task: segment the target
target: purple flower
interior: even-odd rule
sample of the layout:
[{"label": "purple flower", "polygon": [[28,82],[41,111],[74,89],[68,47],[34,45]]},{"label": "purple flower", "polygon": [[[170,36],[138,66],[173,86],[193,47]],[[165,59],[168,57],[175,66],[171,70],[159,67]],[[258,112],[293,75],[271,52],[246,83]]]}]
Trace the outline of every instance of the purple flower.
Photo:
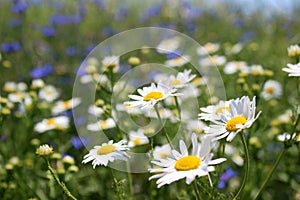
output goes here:
[{"label": "purple flower", "polygon": [[90,139],[86,137],[77,137],[73,136],[75,137],[71,137],[71,139],[70,139],[72,144],[75,149],[79,149],[89,144],[90,143]]},{"label": "purple flower", "polygon": [[50,18],[50,23],[54,25],[60,25],[73,24],[77,24],[81,22],[82,20],[81,16],[77,15],[73,15],[69,16],[65,15],[55,15]]},{"label": "purple flower", "polygon": [[226,186],[229,180],[234,177],[238,176],[238,173],[234,170],[231,168],[227,168],[224,173],[221,174],[220,179],[218,184],[218,188],[220,189],[224,189]]},{"label": "purple flower", "polygon": [[114,17],[116,21],[120,21],[127,17],[128,15],[128,9],[125,7],[119,7],[119,8],[116,12]]},{"label": "purple flower", "polygon": [[13,4],[11,8],[12,12],[17,13],[22,13],[26,11],[28,7],[28,5],[26,1],[24,0],[16,0],[18,1],[14,1],[14,6]]},{"label": "purple flower", "polygon": [[55,28],[48,26],[46,28],[45,26],[42,30],[42,34],[46,37],[52,37],[56,35],[56,31]]},{"label": "purple flower", "polygon": [[69,46],[71,47],[67,47],[65,50],[65,53],[69,56],[73,56],[77,54],[78,52],[77,48],[73,46]]},{"label": "purple flower", "polygon": [[21,25],[22,24],[21,20],[15,18],[11,18],[13,19],[10,19],[9,24],[10,27],[15,28]]},{"label": "purple flower", "polygon": [[166,55],[166,58],[169,59],[173,59],[181,56],[182,54],[182,52],[178,50],[175,50],[175,51]]},{"label": "purple flower", "polygon": [[3,52],[10,53],[18,51],[21,47],[20,43],[18,41],[14,41],[16,42],[8,43],[5,42],[1,44],[1,48]]},{"label": "purple flower", "polygon": [[255,37],[255,33],[252,31],[248,31],[244,33],[242,37],[241,37],[239,41],[242,42],[246,42],[251,40]]},{"label": "purple flower", "polygon": [[50,64],[46,64],[43,66],[39,66],[32,70],[31,70],[30,74],[32,78],[41,78],[46,76],[52,73],[53,73],[53,68]]}]

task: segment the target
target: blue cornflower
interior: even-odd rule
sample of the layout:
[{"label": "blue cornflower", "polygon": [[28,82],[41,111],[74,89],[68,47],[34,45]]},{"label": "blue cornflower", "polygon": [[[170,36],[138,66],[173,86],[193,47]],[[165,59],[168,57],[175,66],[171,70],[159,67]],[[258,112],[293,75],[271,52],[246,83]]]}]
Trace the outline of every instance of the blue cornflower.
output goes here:
[{"label": "blue cornflower", "polygon": [[43,66],[39,66],[32,70],[31,70],[30,74],[32,78],[41,78],[46,76],[52,73],[53,73],[53,68],[50,64],[46,64]]},{"label": "blue cornflower", "polygon": [[224,189],[226,186],[229,180],[234,177],[238,176],[238,173],[234,170],[231,168],[227,168],[224,173],[221,174],[220,179],[218,184],[218,188],[220,189]]},{"label": "blue cornflower", "polygon": [[169,59],[173,59],[181,56],[182,54],[183,53],[179,50],[175,50],[175,51],[166,55],[166,58]]},{"label": "blue cornflower", "polygon": [[14,1],[14,6],[13,4],[11,8],[12,12],[17,13],[22,13],[26,11],[28,7],[28,5],[26,1],[24,0],[16,0],[18,1]]},{"label": "blue cornflower", "polygon": [[75,149],[79,149],[89,144],[90,143],[90,139],[86,137],[77,137],[73,136],[72,138],[71,136],[71,140],[70,138],[72,144]]},{"label": "blue cornflower", "polygon": [[65,53],[69,56],[73,56],[77,54],[78,52],[77,48],[73,46],[70,46],[65,49]]},{"label": "blue cornflower", "polygon": [[21,25],[22,23],[22,21],[18,19],[14,18],[13,18],[9,20],[9,26],[13,28],[15,28]]},{"label": "blue cornflower", "polygon": [[48,26],[44,27],[42,29],[42,34],[46,37],[52,37],[56,35],[56,31],[55,28]]},{"label": "blue cornflower", "polygon": [[2,43],[1,46],[2,51],[6,53],[10,53],[18,51],[21,47],[20,43],[17,41],[10,43],[5,43],[7,42]]}]

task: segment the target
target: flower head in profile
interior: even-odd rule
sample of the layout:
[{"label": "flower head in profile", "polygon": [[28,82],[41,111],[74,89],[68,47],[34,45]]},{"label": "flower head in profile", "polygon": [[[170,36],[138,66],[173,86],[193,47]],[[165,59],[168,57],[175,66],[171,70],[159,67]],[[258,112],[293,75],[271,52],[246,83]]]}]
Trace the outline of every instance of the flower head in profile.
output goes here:
[{"label": "flower head in profile", "polygon": [[34,130],[39,133],[42,133],[51,130],[64,130],[68,128],[69,126],[69,118],[65,116],[59,116],[57,117],[56,117],[45,119],[40,122],[39,122],[34,126]]},{"label": "flower head in profile", "polygon": [[135,100],[133,101],[128,101],[124,103],[126,104],[135,107],[147,108],[152,107],[157,103],[165,99],[170,96],[177,96],[180,94],[176,93],[176,89],[170,87],[159,82],[156,86],[153,82],[149,87],[144,87],[141,89],[136,90],[138,91],[139,95],[128,95],[129,98]]},{"label": "flower head in profile", "polygon": [[300,62],[296,64],[287,64],[287,68],[284,68],[281,70],[289,73],[289,76],[300,76]]},{"label": "flower head in profile", "polygon": [[136,131],[130,131],[129,136],[128,146],[131,147],[147,144],[149,143],[148,137],[144,135],[144,133],[143,128],[142,130],[141,128]]},{"label": "flower head in profile", "polygon": [[223,114],[228,114],[230,113],[229,102],[230,101],[224,101],[220,100],[218,104],[214,105],[208,105],[210,106],[200,108],[201,113],[197,116],[199,116],[199,119],[206,120],[214,120],[220,118],[220,115]]},{"label": "flower head in profile", "polygon": [[197,76],[193,74],[191,75],[190,76],[191,70],[184,70],[183,72],[179,72],[176,76],[173,75],[172,74],[164,84],[168,85],[169,87],[178,88],[182,88],[184,87]]},{"label": "flower head in profile", "polygon": [[40,155],[41,156],[47,156],[53,153],[53,147],[52,147],[47,144],[43,144],[45,145],[40,145],[36,150],[36,154]]},{"label": "flower head in profile", "polygon": [[295,57],[300,56],[300,46],[298,45],[292,45],[287,48],[288,54],[288,56],[293,57]]},{"label": "flower head in profile", "polygon": [[154,179],[158,178],[157,183],[158,188],[164,185],[169,184],[178,180],[186,178],[186,183],[189,184],[197,177],[205,176],[209,176],[209,172],[216,170],[213,165],[218,164],[225,161],[225,158],[221,158],[212,160],[213,155],[210,151],[210,144],[211,140],[208,136],[204,138],[200,145],[197,140],[197,137],[194,133],[192,136],[192,151],[190,155],[185,143],[181,139],[180,143],[180,152],[173,150],[172,153],[173,157],[168,157],[152,161],[152,163],[159,167],[150,169],[149,168],[150,173],[156,173],[148,179]]},{"label": "flower head in profile", "polygon": [[238,98],[229,102],[229,113],[221,113],[218,117],[214,119],[210,119],[211,123],[210,126],[204,131],[208,134],[215,137],[214,140],[218,140],[227,137],[225,141],[232,141],[235,136],[240,132],[245,129],[251,127],[255,120],[257,119],[261,112],[260,112],[255,116],[256,107],[255,96],[251,102],[248,96],[243,96],[242,98]]},{"label": "flower head in profile", "polygon": [[52,108],[52,114],[55,115],[59,114],[60,113],[64,112],[73,108],[79,105],[81,102],[80,98],[72,98],[72,99],[65,101],[60,101],[56,102],[56,103]]},{"label": "flower head in profile", "polygon": [[122,140],[116,143],[113,142],[113,140],[108,141],[110,142],[104,143],[100,146],[94,146],[94,148],[89,151],[89,153],[84,156],[82,163],[86,164],[87,163],[91,161],[94,169],[97,165],[102,165],[107,166],[109,162],[113,162],[116,160],[122,160],[126,161],[128,157],[129,157],[125,151],[129,149],[125,143],[127,142],[124,140]]}]

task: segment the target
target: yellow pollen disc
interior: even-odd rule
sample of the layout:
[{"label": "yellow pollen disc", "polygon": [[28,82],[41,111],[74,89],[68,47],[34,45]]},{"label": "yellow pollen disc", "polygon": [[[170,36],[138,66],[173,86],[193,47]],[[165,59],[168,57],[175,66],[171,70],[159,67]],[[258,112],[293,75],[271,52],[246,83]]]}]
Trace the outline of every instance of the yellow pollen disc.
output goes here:
[{"label": "yellow pollen disc", "polygon": [[144,101],[150,101],[151,99],[155,99],[156,100],[162,98],[164,96],[163,93],[159,92],[152,92],[148,93],[148,94],[144,96]]},{"label": "yellow pollen disc", "polygon": [[168,157],[169,154],[165,153],[161,153],[159,154],[160,158],[164,158]]},{"label": "yellow pollen disc", "polygon": [[225,110],[229,112],[230,112],[230,110],[229,106],[225,106],[227,107],[218,107],[220,108],[216,109],[215,114],[223,113]]},{"label": "yellow pollen disc", "polygon": [[170,80],[170,83],[169,83],[171,86],[176,85],[180,85],[181,83],[181,81],[177,79],[173,80]]},{"label": "yellow pollen disc", "polygon": [[136,138],[132,140],[135,145],[140,145],[142,141],[140,138]]},{"label": "yellow pollen disc", "polygon": [[246,117],[244,116],[237,116],[239,117],[235,117],[229,120],[226,125],[226,130],[231,131],[236,131],[239,129],[237,128],[236,127],[237,124],[241,124],[244,125],[247,121]]},{"label": "yellow pollen disc", "polygon": [[97,150],[97,154],[100,155],[104,155],[114,152],[116,148],[115,146],[108,144],[109,145],[105,145],[101,147]]},{"label": "yellow pollen disc", "polygon": [[189,170],[196,169],[200,166],[201,162],[200,158],[199,158],[196,156],[190,155],[192,156],[187,156],[183,157],[176,161],[175,165],[175,169],[179,171],[185,171]]},{"label": "yellow pollen disc", "polygon": [[99,125],[101,128],[106,127],[108,126],[108,122],[106,121],[103,121],[99,122]]},{"label": "yellow pollen disc", "polygon": [[62,104],[65,106],[63,107],[67,109],[71,108],[71,101],[66,101]]},{"label": "yellow pollen disc", "polygon": [[54,118],[50,118],[49,120],[48,118],[47,125],[52,125],[56,124],[56,120]]},{"label": "yellow pollen disc", "polygon": [[269,94],[274,94],[274,90],[275,91],[273,87],[268,87],[267,89],[266,87],[266,92]]}]

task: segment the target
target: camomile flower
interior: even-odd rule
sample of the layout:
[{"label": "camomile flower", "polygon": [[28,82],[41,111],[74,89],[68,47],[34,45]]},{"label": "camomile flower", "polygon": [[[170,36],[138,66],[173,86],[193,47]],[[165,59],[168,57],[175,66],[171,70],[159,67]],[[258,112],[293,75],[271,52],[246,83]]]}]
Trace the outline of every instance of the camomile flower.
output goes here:
[{"label": "camomile flower", "polygon": [[292,133],[294,134],[284,133],[277,136],[277,138],[278,140],[283,142],[291,140],[294,140],[294,142],[300,142],[300,134]]},{"label": "camomile flower", "polygon": [[32,79],[31,89],[40,89],[44,87],[45,85],[44,81],[41,79],[34,79],[33,81]]},{"label": "camomile flower", "polygon": [[39,133],[42,133],[51,130],[64,130],[68,128],[69,126],[69,118],[65,116],[57,116],[59,117],[48,118],[50,119],[45,119],[38,123],[34,126],[34,130]]},{"label": "camomile flower", "polygon": [[136,131],[130,131],[129,134],[129,138],[128,147],[132,147],[141,145],[148,144],[149,142],[148,138],[144,135],[144,133],[143,129],[139,129]]},{"label": "camomile flower", "polygon": [[170,86],[168,87],[177,88],[182,88],[184,87],[197,76],[193,74],[191,75],[190,76],[191,70],[192,69],[188,70],[185,69],[183,72],[179,72],[176,76],[172,75],[170,76],[166,82],[163,82],[164,84]]},{"label": "camomile flower", "polygon": [[287,68],[284,68],[281,70],[289,73],[289,76],[300,76],[300,62],[296,64],[287,64]]},{"label": "camomile flower", "polygon": [[141,107],[141,109],[152,107],[157,103],[160,101],[165,99],[170,96],[178,96],[179,94],[180,93],[175,93],[176,89],[171,88],[159,82],[156,86],[153,82],[149,87],[144,87],[141,89],[136,90],[140,94],[138,95],[128,95],[129,98],[135,100],[133,101],[128,101],[124,103],[133,107]]},{"label": "camomile flower", "polygon": [[6,81],[3,87],[3,91],[7,92],[8,93],[17,91],[17,83],[16,82],[8,81],[7,83]]},{"label": "camomile flower", "polygon": [[207,136],[200,145],[197,140],[197,137],[194,133],[192,136],[192,151],[189,156],[188,150],[185,143],[181,140],[179,144],[180,146],[180,152],[173,150],[172,153],[172,157],[168,157],[152,161],[153,164],[159,167],[149,169],[150,173],[156,174],[152,176],[148,180],[159,178],[156,182],[158,188],[164,185],[186,178],[186,183],[189,184],[197,177],[208,176],[210,181],[209,172],[215,171],[214,165],[218,164],[225,161],[225,158],[220,158],[212,160],[213,155],[210,151],[210,145],[211,139]]},{"label": "camomile flower", "polygon": [[109,68],[113,69],[113,72],[117,72],[119,69],[119,57],[117,56],[106,56],[102,61],[102,65],[105,70]]},{"label": "camomile flower", "polygon": [[100,146],[94,146],[94,148],[89,151],[89,153],[84,156],[83,159],[82,163],[86,164],[87,163],[91,161],[92,161],[93,168],[94,168],[99,165],[102,165],[107,166],[109,161],[110,162],[114,162],[116,160],[122,160],[126,161],[128,157],[129,157],[125,151],[129,149],[125,143],[127,142],[124,140],[122,140],[116,143],[113,142],[113,140],[108,141],[110,142],[104,143]]},{"label": "camomile flower", "polygon": [[208,121],[208,120],[210,121],[215,119],[220,118],[220,114],[228,114],[230,113],[229,102],[230,101],[224,101],[220,100],[218,104],[214,105],[208,105],[210,106],[200,108],[200,111],[202,111],[198,116],[200,117],[198,118],[204,120]]},{"label": "camomile flower", "polygon": [[292,45],[287,48],[288,54],[288,56],[293,57],[295,57],[300,56],[300,46],[298,45]]},{"label": "camomile flower", "polygon": [[220,44],[216,43],[209,43],[211,42],[207,43],[203,46],[199,47],[197,50],[198,55],[203,56],[207,56],[205,55],[210,54],[214,53],[220,49]]},{"label": "camomile flower", "polygon": [[170,59],[165,61],[165,65],[169,67],[180,67],[190,62],[191,58],[190,60],[190,56],[186,55],[181,55],[183,56],[179,56],[175,58]]},{"label": "camomile flower", "polygon": [[172,157],[172,150],[169,144],[165,144],[161,146],[155,146],[153,152],[153,156],[154,160],[156,160],[163,159],[168,157]]},{"label": "camomile flower", "polygon": [[175,37],[167,39],[161,41],[156,48],[157,52],[160,53],[165,54],[174,52],[179,46],[180,44],[180,39],[178,37]]},{"label": "camomile flower", "polygon": [[39,92],[38,94],[39,98],[48,102],[52,102],[56,99],[58,98],[59,94],[57,90],[54,86],[50,85],[46,85],[48,86],[43,87]]},{"label": "camomile flower", "polygon": [[199,63],[202,66],[207,67],[216,65],[220,66],[225,64],[226,62],[226,58],[227,57],[218,55],[215,55],[207,57],[203,58],[200,58]]},{"label": "camomile flower", "polygon": [[246,62],[242,61],[232,61],[227,63],[226,63],[224,67],[224,73],[227,74],[233,74],[239,71],[248,71],[248,67]]},{"label": "camomile flower", "polygon": [[255,116],[256,105],[255,100],[255,96],[251,102],[248,96],[243,96],[242,98],[238,98],[229,102],[229,113],[223,113],[219,116],[214,119],[209,119],[212,123],[204,132],[212,136],[215,136],[214,140],[218,140],[227,137],[225,141],[232,141],[233,139],[238,133],[247,128],[250,128],[253,123],[257,119],[261,112],[260,112]]},{"label": "camomile flower", "polygon": [[79,105],[81,102],[80,98],[72,98],[72,99],[65,101],[60,101],[56,102],[56,103],[52,108],[52,114],[55,115],[59,114],[60,113],[64,112],[73,108]]},{"label": "camomile flower", "polygon": [[95,105],[90,105],[88,109],[88,113],[94,116],[98,117],[102,116],[103,112],[104,114],[104,109]]},{"label": "camomile flower", "polygon": [[264,99],[267,100],[268,100],[272,98],[280,98],[282,94],[282,85],[277,81],[273,80],[270,80],[266,81],[263,87],[263,90],[261,94]]},{"label": "camomile flower", "polygon": [[112,118],[108,118],[104,120],[99,120],[98,122],[90,124],[87,125],[87,129],[91,131],[98,131],[108,129],[114,128],[116,126],[115,122]]}]

